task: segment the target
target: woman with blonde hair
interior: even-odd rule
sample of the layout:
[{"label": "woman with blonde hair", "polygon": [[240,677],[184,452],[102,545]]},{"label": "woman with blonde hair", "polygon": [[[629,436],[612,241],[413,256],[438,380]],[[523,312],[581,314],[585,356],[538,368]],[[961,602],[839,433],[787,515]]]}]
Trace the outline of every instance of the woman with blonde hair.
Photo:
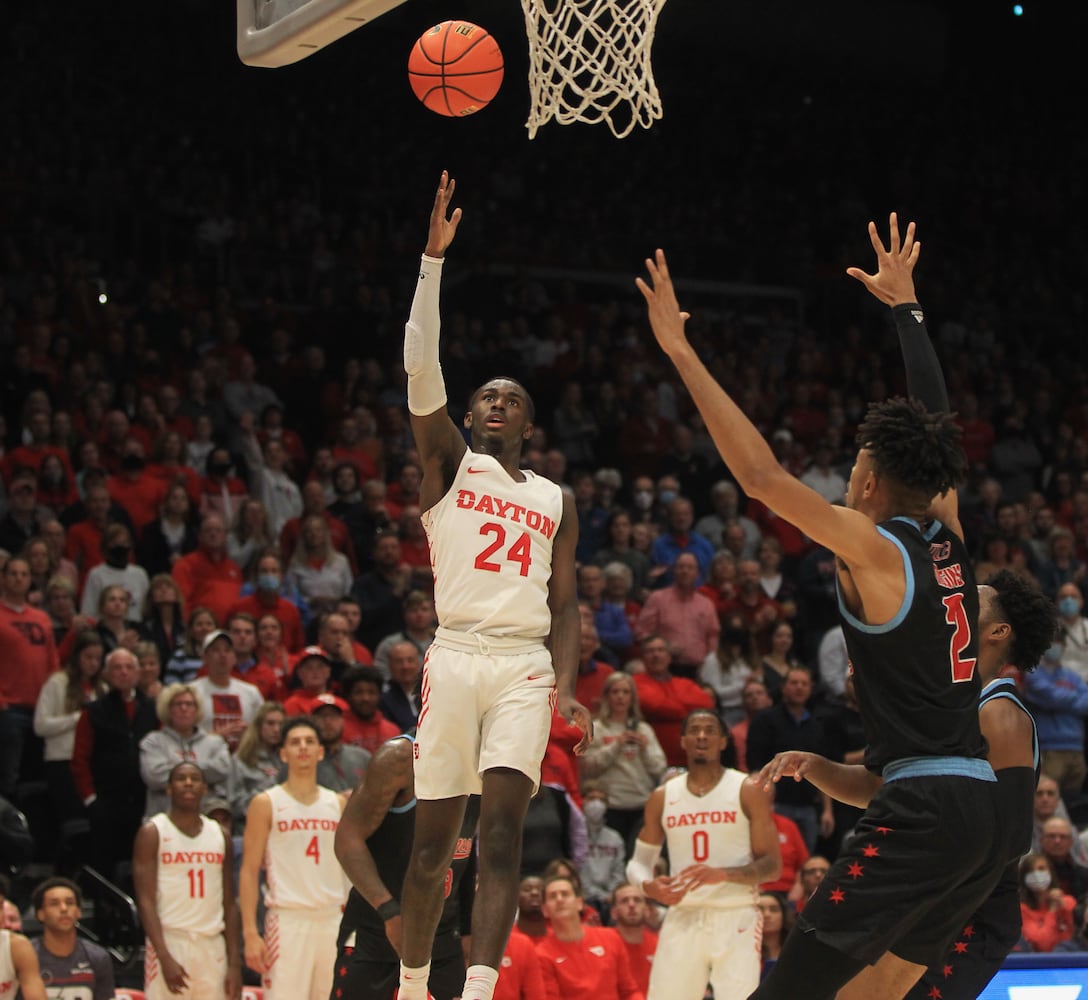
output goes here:
[{"label": "woman with blonde hair", "polygon": [[348,559],[333,548],[327,523],[320,514],[310,514],[301,521],[299,539],[289,564],[288,577],[316,613],[334,610],[337,602],[351,590],[353,577]]},{"label": "woman with blonde hair", "polygon": [[184,599],[180,588],[170,573],[158,573],[151,579],[143,610],[143,623],[141,627],[141,638],[156,645],[161,665],[165,666],[183,649],[186,632],[184,618]]},{"label": "woman with blonde hair", "polygon": [[229,530],[227,540],[228,555],[241,569],[246,578],[250,577],[262,552],[270,548],[277,548],[277,543],[265,505],[258,499],[248,498],[239,506],[234,521]]},{"label": "woman with blonde hair", "polygon": [[155,643],[142,639],[137,645],[135,651],[139,667],[137,686],[146,695],[152,699],[156,699],[163,688],[161,677],[161,660],[158,648]]},{"label": "woman with blonde hair", "polygon": [[601,707],[596,721],[594,741],[581,759],[582,779],[594,778],[605,792],[609,803],[604,822],[623,836],[630,850],[641,826],[645,804],[666,769],[666,758],[652,727],[642,719],[634,680],[623,671],[616,671],[607,677],[602,688]]},{"label": "woman with blonde hair", "polygon": [[107,692],[107,686],[101,675],[104,658],[104,649],[101,637],[95,629],[89,628],[77,632],[72,643],[72,650],[62,669],[52,673],[43,686],[35,707],[33,723],[35,733],[44,740],[44,766],[50,799],[53,805],[58,823],[81,817],[83,809],[76,792],[71,770],[76,728],[84,707]]},{"label": "woman with blonde hair", "polygon": [[223,736],[205,731],[200,725],[204,717],[204,702],[199,692],[193,685],[177,683],[164,687],[156,699],[156,709],[162,728],[143,737],[140,744],[140,775],[147,789],[145,818],[168,810],[170,803],[166,789],[170,773],[177,764],[184,762],[196,764],[202,771],[210,797],[225,797],[231,767],[230,752]]},{"label": "woman with blonde hair", "polygon": [[255,795],[277,784],[284,766],[279,756],[280,731],[287,714],[282,703],[269,701],[262,704],[247,727],[241,738],[232,762],[228,796],[234,817],[243,822],[250,802]]}]

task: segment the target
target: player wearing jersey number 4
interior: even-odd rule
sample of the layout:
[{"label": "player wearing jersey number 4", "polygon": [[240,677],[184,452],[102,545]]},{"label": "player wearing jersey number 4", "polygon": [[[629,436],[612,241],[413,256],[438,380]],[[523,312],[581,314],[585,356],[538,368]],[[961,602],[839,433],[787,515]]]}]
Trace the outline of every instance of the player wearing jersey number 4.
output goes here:
[{"label": "player wearing jersey number 4", "polygon": [[835,507],[779,466],[767,442],[709,373],[683,333],[688,314],[681,313],[662,250],[647,262],[649,281],[638,278],[655,336],[687,385],[722,456],[744,491],[836,554],[839,606],[868,744],[864,765],[885,779],[830,872],[807,903],[775,966],[752,996],[761,999],[902,997],[963,927],[970,913],[990,894],[1007,860],[997,785],[980,730],[977,709],[980,685],[976,669],[978,596],[960,522],[955,487],[966,465],[912,280],[919,249],[910,223],[902,239],[893,213],[889,246],[885,248],[873,223],[868,229],[879,267],[874,275],[853,267],[847,272],[892,309],[905,358],[911,398],[872,403],[858,431],[858,452],[843,507]]},{"label": "player wearing jersey number 4", "polygon": [[146,934],[145,993],[150,1000],[237,1000],[241,986],[238,916],[233,892],[233,850],[219,823],[201,815],[201,803],[208,789],[201,769],[195,763],[183,762],[172,767],[165,787],[171,803],[167,812],[154,815],[138,831],[133,852],[133,876],[140,920]]},{"label": "player wearing jersey number 4", "polygon": [[[253,797],[246,818],[239,892],[246,964],[262,975],[265,1000],[328,1000],[333,980],[339,922],[348,887],[335,854],[335,839],[344,801],[328,789],[317,784],[316,769],[324,754],[314,720],[302,715],[286,722],[281,733],[280,757],[287,767],[287,781]],[[267,880],[266,902],[268,907],[263,938],[258,930],[257,909],[260,870],[264,868]]]},{"label": "player wearing jersey number 4", "polygon": [[471,953],[464,1000],[490,1000],[516,907],[522,826],[529,800],[538,783],[555,697],[561,714],[584,730],[579,753],[592,737],[590,713],[573,699],[580,631],[574,564],[578,516],[556,484],[519,468],[522,445],[533,433],[533,403],[526,389],[511,378],[493,378],[475,391],[462,422],[471,435],[471,450],[449,415],[439,360],[439,287],[443,258],[461,219],[461,209],[449,210],[455,183],[443,172],[434,202],[414,300],[405,333],[404,356],[412,429],[424,470],[420,498],[435,578],[435,605],[439,626],[425,663],[415,760],[416,818],[413,853],[402,891],[401,1000],[424,1000],[432,941],[442,908],[443,886],[469,794],[481,794],[478,900],[473,913]]},{"label": "player wearing jersey number 4", "polygon": [[[759,884],[779,878],[781,867],[778,833],[772,817],[771,798],[742,772],[723,767],[719,758],[728,741],[720,718],[709,709],[696,709],[685,718],[680,736],[689,769],[656,789],[646,804],[644,824],[627,868],[628,880],[650,898],[669,907],[660,935],[650,974],[647,1000],[702,1000],[709,982],[716,998],[744,998],[757,986],[760,974],[762,918],[757,906]],[[667,846],[672,875],[654,877],[653,870],[663,844]]]}]

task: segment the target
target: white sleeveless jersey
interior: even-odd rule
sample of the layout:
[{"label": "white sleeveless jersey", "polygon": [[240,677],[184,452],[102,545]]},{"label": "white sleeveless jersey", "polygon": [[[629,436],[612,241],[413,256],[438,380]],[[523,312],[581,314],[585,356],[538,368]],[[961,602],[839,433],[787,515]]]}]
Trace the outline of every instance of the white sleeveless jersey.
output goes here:
[{"label": "white sleeveless jersey", "polygon": [[7,1000],[14,997],[19,985],[16,976],[14,963],[11,953],[11,932],[6,930],[0,930],[0,998]]},{"label": "white sleeveless jersey", "polygon": [[[747,774],[727,768],[716,786],[704,795],[696,796],[688,790],[686,773],[677,776],[666,782],[662,818],[662,824],[666,833],[670,870],[673,876],[692,864],[702,863],[719,868],[741,866],[752,861],[749,820],[740,805],[740,791]],[[677,906],[687,908],[730,908],[755,905],[757,888],[733,883],[699,886],[687,893]]]},{"label": "white sleeveless jersey", "polygon": [[281,784],[266,790],[272,805],[272,816],[264,863],[267,876],[267,906],[276,908],[325,910],[342,907],[347,895],[347,883],[334,851],[334,841],[341,814],[339,801],[335,793],[318,785],[318,797],[312,804],[306,805],[293,798]]},{"label": "white sleeveless jersey", "polygon": [[194,837],[188,836],[174,824],[165,812],[150,817],[158,832],[156,909],[164,929],[211,936],[221,934],[224,928],[223,866],[227,843],[222,827],[215,821],[202,816],[202,830]]},{"label": "white sleeveless jersey", "polygon": [[428,537],[435,588],[435,609],[441,627],[461,632],[532,638],[548,636],[552,617],[547,602],[554,538],[563,514],[563,495],[557,484],[526,470],[524,482],[514,482],[494,457],[467,450],[450,489],[441,500],[421,516]]}]

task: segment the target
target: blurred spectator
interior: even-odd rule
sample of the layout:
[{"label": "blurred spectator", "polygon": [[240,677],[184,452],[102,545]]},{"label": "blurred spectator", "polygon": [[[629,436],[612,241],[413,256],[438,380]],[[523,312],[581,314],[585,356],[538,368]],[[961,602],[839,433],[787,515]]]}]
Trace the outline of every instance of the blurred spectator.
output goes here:
[{"label": "blurred spectator", "polygon": [[751,720],[763,711],[772,706],[773,702],[764,683],[760,678],[752,676],[746,680],[741,693],[741,699],[744,712],[744,718],[729,728],[729,738],[734,748],[737,770],[750,771],[747,761],[747,739]]},{"label": "blurred spectator", "polygon": [[350,594],[340,599],[337,603],[335,611],[323,616],[318,624],[318,642],[333,658],[335,675],[339,676],[336,668],[340,662],[369,665],[374,661],[369,649],[358,641],[355,636],[361,622],[361,611],[356,600]]},{"label": "blurred spectator", "polygon": [[167,571],[155,575],[150,581],[144,604],[140,633],[142,638],[155,644],[158,651],[164,675],[174,659],[184,656],[184,646],[186,631],[181,591],[173,577]]},{"label": "blurred spectator", "polygon": [[191,499],[184,485],[176,482],[167,488],[156,519],[144,526],[137,549],[137,561],[151,576],[170,572],[177,560],[195,550],[198,543],[198,529],[192,515],[193,507]]},{"label": "blurred spectator", "polygon": [[767,653],[761,657],[757,673],[761,677],[773,701],[778,702],[781,696],[781,690],[792,667],[801,665],[793,651],[794,630],[788,621],[779,621],[774,624],[770,631],[770,647]]},{"label": "blurred spectator", "polygon": [[341,676],[340,686],[344,699],[349,707],[344,716],[344,741],[373,753],[387,740],[400,735],[401,731],[399,727],[385,718],[379,708],[383,683],[382,674],[373,666],[354,665]]},{"label": "blurred spectator", "polygon": [[1083,898],[1088,890],[1088,867],[1077,862],[1073,855],[1073,849],[1076,842],[1076,829],[1069,820],[1056,816],[1052,816],[1044,822],[1040,839],[1041,843],[1041,853],[1046,857],[1050,864],[1055,885],[1065,893],[1079,899]]},{"label": "blurred spectator", "polygon": [[149,590],[148,574],[142,566],[132,561],[133,545],[128,528],[120,524],[109,524],[102,533],[101,561],[92,567],[86,577],[81,604],[81,614],[93,616],[97,612],[100,597],[107,587],[120,586],[128,596],[129,620],[139,621]]},{"label": "blurred spectator", "polygon": [[206,465],[206,475],[201,479],[199,513],[203,520],[212,514],[221,519],[224,525],[233,523],[239,509],[249,497],[249,492],[245,482],[234,473],[234,464],[229,449],[216,445],[208,455]]},{"label": "blurred spectator", "polygon": [[705,581],[698,591],[710,599],[720,617],[724,608],[736,595],[736,560],[732,552],[724,549],[715,553],[711,561]]},{"label": "blurred spectator", "polygon": [[694,521],[694,509],[691,501],[684,497],[677,497],[667,504],[667,528],[654,539],[651,549],[651,559],[655,568],[668,568],[668,572],[659,577],[659,585],[671,583],[674,579],[671,571],[679,555],[687,553],[694,557],[697,565],[695,587],[701,586],[714,553],[712,544],[692,529]]},{"label": "blurred spectator", "polygon": [[348,713],[348,705],[344,700],[330,693],[317,695],[310,706],[309,713],[315,720],[322,746],[325,752],[322,760],[317,765],[317,783],[336,792],[352,791],[361,784],[371,757],[370,751],[359,746],[346,743],[344,739],[345,718]]},{"label": "blurred spectator", "polygon": [[157,518],[168,486],[160,477],[147,469],[143,444],[134,439],[130,439],[124,442],[121,454],[119,472],[109,477],[107,487],[112,500],[123,507],[138,532]]},{"label": "blurred spectator", "polygon": [[134,651],[137,657],[139,670],[137,684],[138,688],[150,698],[156,699],[163,688],[162,679],[162,663],[158,648],[153,642],[141,640],[136,646]]},{"label": "blurred spectator", "polygon": [[1075,905],[1074,898],[1066,894],[1056,885],[1052,868],[1046,857],[1038,854],[1029,854],[1020,862],[1020,891],[1022,926],[1022,938],[1033,952],[1049,952],[1054,950],[1055,945],[1072,937],[1074,932],[1073,912]]},{"label": "blurred spectator", "polygon": [[332,664],[326,652],[320,646],[307,646],[301,652],[295,664],[293,676],[298,685],[286,699],[284,703],[284,708],[288,716],[307,715],[316,697],[330,692],[330,681],[332,670]]},{"label": "blurred spectator", "polygon": [[398,523],[398,531],[401,547],[401,560],[403,564],[409,566],[412,572],[411,584],[413,588],[433,592],[434,583],[430,557],[429,545],[418,505],[408,505],[403,508]]},{"label": "blurred spectator", "polygon": [[628,963],[638,989],[645,995],[648,989],[650,970],[657,948],[658,934],[649,927],[647,901],[640,888],[627,884],[625,880],[615,886],[611,895],[611,926],[622,941],[627,952]]},{"label": "blurred spectator", "polygon": [[731,480],[719,480],[710,488],[710,500],[713,508],[712,513],[703,516],[696,522],[694,530],[711,542],[715,549],[725,548],[725,531],[728,526],[735,523],[743,530],[743,541],[740,556],[744,558],[754,558],[758,544],[762,536],[754,522],[739,513],[739,490]]},{"label": "blurred spectator", "polygon": [[263,504],[268,516],[269,531],[273,537],[278,537],[287,521],[300,516],[302,512],[301,494],[298,486],[287,472],[288,455],[281,442],[273,438],[261,447],[253,431],[251,417],[242,424],[242,450],[248,467],[252,496]]},{"label": "blurred spectator", "polygon": [[[667,764],[673,766],[684,766],[686,756],[680,744],[682,722],[689,712],[696,708],[713,708],[714,702],[713,695],[688,678],[673,676],[670,670],[672,659],[670,646],[663,636],[651,634],[642,639],[641,649],[644,672],[634,675],[635,687],[644,717],[653,729],[664,752]],[[692,558],[689,556],[680,556],[681,560]]]},{"label": "blurred spectator", "polygon": [[293,659],[283,640],[283,625],[273,614],[262,614],[257,621],[257,643],[256,654],[258,661],[270,667],[277,678],[282,690],[286,690],[290,678]]},{"label": "blurred spectator", "polygon": [[352,572],[346,557],[334,549],[326,520],[321,515],[309,514],[302,519],[299,538],[288,564],[287,572],[291,585],[296,587],[313,611],[319,613],[335,608],[336,602],[352,589]]},{"label": "blurred spectator", "polygon": [[609,647],[618,657],[632,646],[634,639],[622,606],[604,600],[604,577],[602,568],[592,563],[583,563],[577,570],[579,596],[592,612],[594,625],[600,642]]},{"label": "blurred spectator", "polygon": [[280,703],[266,702],[259,707],[242,736],[236,752],[233,756],[229,787],[229,798],[234,818],[243,823],[252,797],[278,783],[282,765],[279,755],[280,730],[285,718],[284,708]]},{"label": "blurred spectator", "polygon": [[741,693],[752,672],[750,657],[751,637],[740,615],[731,615],[725,619],[717,648],[707,655],[700,667],[697,680],[714,690],[724,724],[729,728],[741,721],[745,716]]},{"label": "blurred spectator", "polygon": [[281,559],[275,550],[265,550],[256,561],[254,581],[242,587],[242,595],[233,607],[231,614],[246,613],[258,620],[265,615],[272,615],[279,621],[282,628],[282,640],[288,651],[297,652],[305,644],[303,624],[298,607],[283,595],[284,579]]},{"label": "blurred spectator", "polygon": [[[25,559],[11,556],[0,571],[0,795],[12,799],[19,779],[40,769],[40,749],[32,733],[35,707],[47,678],[61,667],[50,620],[44,612],[25,603],[31,582],[29,566]],[[31,747],[34,754],[23,757]]]},{"label": "blurred spectator", "polygon": [[251,576],[261,555],[271,550],[278,551],[278,533],[273,533],[267,509],[261,500],[254,498],[245,500],[239,507],[227,535],[227,554],[237,565],[247,579]]},{"label": "blurred spectator", "polygon": [[826,438],[819,438],[813,449],[811,463],[800,478],[801,482],[808,486],[832,504],[840,504],[845,500],[846,480],[832,467],[833,451],[830,441]]},{"label": "blurred spectator", "polygon": [[227,555],[225,522],[216,514],[209,514],[202,521],[198,537],[198,548],[176,561],[171,572],[181,591],[184,606],[191,609],[200,606],[210,608],[218,624],[224,622],[231,609],[240,597],[242,578],[241,568]]},{"label": "blurred spectator", "polygon": [[583,778],[594,780],[606,793],[609,804],[606,823],[623,837],[631,847],[642,824],[645,802],[665,771],[666,759],[654,729],[642,718],[635,681],[622,671],[607,675],[602,691],[601,705],[596,721],[594,740],[580,761]]},{"label": "blurred spectator", "polygon": [[830,863],[828,859],[820,855],[810,855],[810,856],[802,866],[800,873],[800,893],[796,900],[795,911],[798,913],[802,912],[805,904],[830,870]]},{"label": "blurred spectator", "polygon": [[606,567],[613,562],[619,562],[628,568],[632,577],[627,596],[640,600],[649,586],[649,574],[652,567],[652,562],[647,554],[633,547],[633,527],[630,514],[626,510],[618,509],[613,511],[605,525],[605,534],[606,540],[604,546],[596,552],[593,558],[594,563],[602,567]]},{"label": "blurred spectator", "polygon": [[1079,795],[1088,772],[1084,755],[1085,739],[1085,718],[1088,714],[1088,683],[1076,673],[1063,665],[1064,643],[1057,636],[1037,669],[1024,674],[1022,678],[1023,697],[1036,722],[1043,771],[1055,779],[1066,797]]},{"label": "blurred spectator", "polygon": [[385,717],[400,727],[402,732],[407,732],[416,726],[421,706],[420,697],[420,684],[422,673],[422,660],[414,644],[410,642],[402,642],[393,646],[389,653],[389,665],[390,677],[380,701],[380,709]]},{"label": "blurred spectator", "polygon": [[206,673],[191,682],[193,688],[200,694],[210,716],[210,731],[223,737],[232,752],[237,747],[242,734],[264,700],[257,687],[233,676],[236,659],[230,633],[216,629],[205,637],[202,644],[203,665]]},{"label": "blurred spectator", "polygon": [[169,809],[169,797],[166,790],[171,771],[179,763],[194,763],[201,769],[210,794],[219,798],[226,794],[226,783],[231,770],[230,753],[223,736],[205,731],[200,725],[205,715],[203,699],[193,685],[173,684],[163,689],[155,701],[156,713],[162,727],[143,736],[139,744],[140,774],[147,789],[147,797],[144,816],[149,817]]},{"label": "blurred spectator", "polygon": [[259,659],[256,652],[257,642],[257,621],[254,616],[244,611],[234,611],[228,617],[227,626],[235,657],[235,664],[232,671],[233,676],[254,685],[260,692],[264,701],[280,701],[284,694],[280,678],[272,667]]},{"label": "blurred spectator", "polygon": [[1049,558],[1039,564],[1037,574],[1040,585],[1045,594],[1053,598],[1063,584],[1074,583],[1079,587],[1085,585],[1085,577],[1088,565],[1076,555],[1074,534],[1069,529],[1059,526],[1052,530],[1049,541]]},{"label": "blurred spectator", "polygon": [[0,547],[12,553],[20,552],[29,540],[38,535],[44,523],[56,519],[53,511],[40,505],[37,498],[38,482],[35,472],[31,469],[22,468],[15,472],[7,489],[8,499],[7,511],[0,520]]},{"label": "blurred spectator", "polygon": [[1071,582],[1060,585],[1056,594],[1056,603],[1064,639],[1062,665],[1074,671],[1083,679],[1088,681],[1088,619],[1083,616],[1084,601],[1081,589],[1077,584]]},{"label": "blurred spectator", "polygon": [[761,943],[761,955],[764,963],[777,961],[793,924],[793,914],[786,902],[784,894],[774,891],[760,890],[757,906],[761,914],[763,925]]},{"label": "blurred spectator", "polygon": [[672,569],[673,584],[663,589],[651,592],[640,614],[636,630],[637,637],[642,641],[651,635],[661,635],[668,642],[675,655],[675,671],[684,677],[693,678],[708,655],[717,647],[720,633],[720,621],[712,602],[696,590],[699,570],[696,558],[691,552],[682,552],[675,559]]},{"label": "blurred spectator", "polygon": [[365,646],[374,649],[393,626],[403,626],[402,603],[411,583],[411,569],[401,563],[399,540],[394,532],[386,532],[379,536],[374,550],[373,569],[361,574],[350,587],[351,594],[358,602],[361,613],[361,622],[357,634]]},{"label": "blurred spectator", "polygon": [[[602,704],[603,688],[608,677],[614,672],[614,668],[596,658],[600,643],[596,629],[586,616],[582,614],[580,625],[579,656],[578,670],[575,682],[575,699],[593,714],[597,714]],[[569,749],[573,750],[573,743]]]},{"label": "blurred spectator", "polygon": [[736,599],[723,605],[720,612],[724,616],[736,611],[743,615],[749,630],[753,634],[756,650],[764,655],[770,651],[771,635],[774,625],[785,617],[784,609],[763,591],[761,581],[761,566],[757,560],[743,560],[738,565]]},{"label": "blurred spectator", "polygon": [[625,880],[626,848],[624,838],[614,829],[607,825],[606,816],[608,805],[607,793],[600,787],[588,785],[584,791],[582,810],[585,817],[587,832],[587,856],[579,868],[585,902],[596,909],[606,919],[610,905],[611,888]]},{"label": "blurred spectator", "polygon": [[432,599],[424,592],[414,589],[406,595],[403,602],[403,612],[404,628],[383,637],[374,650],[373,663],[385,680],[389,679],[389,652],[393,646],[402,642],[411,642],[416,648],[422,662],[434,638],[437,622]]},{"label": "blurred spectator", "polygon": [[791,576],[784,573],[782,563],[782,547],[775,537],[767,537],[760,542],[757,552],[757,558],[760,565],[760,585],[765,595],[776,602],[782,609],[783,617],[791,620],[795,618],[797,611],[797,588]]}]

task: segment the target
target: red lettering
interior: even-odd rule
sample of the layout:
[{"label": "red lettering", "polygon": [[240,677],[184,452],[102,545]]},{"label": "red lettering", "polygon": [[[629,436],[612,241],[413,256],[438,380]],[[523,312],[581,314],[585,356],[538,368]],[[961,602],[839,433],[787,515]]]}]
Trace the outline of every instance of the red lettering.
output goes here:
[{"label": "red lettering", "polygon": [[456,504],[459,508],[470,509],[475,506],[476,500],[474,492],[466,489],[459,489]]},{"label": "red lettering", "polygon": [[956,563],[947,567],[934,567],[934,575],[939,585],[944,589],[952,590],[964,587],[964,582],[961,564]]}]

